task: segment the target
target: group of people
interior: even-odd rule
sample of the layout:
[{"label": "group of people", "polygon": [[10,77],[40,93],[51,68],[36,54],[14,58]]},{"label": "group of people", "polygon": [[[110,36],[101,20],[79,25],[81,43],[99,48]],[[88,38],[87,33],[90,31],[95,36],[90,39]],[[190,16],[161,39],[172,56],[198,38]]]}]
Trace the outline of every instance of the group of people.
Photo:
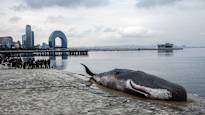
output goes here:
[{"label": "group of people", "polygon": [[50,59],[46,60],[44,59],[40,60],[36,60],[33,58],[28,58],[23,60],[22,58],[18,57],[19,58],[8,57],[4,57],[4,58],[0,56],[0,63],[1,65],[13,68],[18,68],[29,69],[44,68],[51,68]]}]

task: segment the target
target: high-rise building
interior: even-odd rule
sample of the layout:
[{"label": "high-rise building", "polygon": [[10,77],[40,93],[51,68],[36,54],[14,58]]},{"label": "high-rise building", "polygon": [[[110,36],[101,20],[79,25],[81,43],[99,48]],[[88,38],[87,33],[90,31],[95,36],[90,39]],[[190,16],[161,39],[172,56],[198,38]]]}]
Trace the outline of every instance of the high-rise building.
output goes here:
[{"label": "high-rise building", "polygon": [[34,32],[32,30],[30,25],[26,25],[26,30],[25,35],[22,36],[22,47],[25,48],[34,48]]},{"label": "high-rise building", "polygon": [[34,48],[34,31],[32,31],[32,42],[31,44]]},{"label": "high-rise building", "polygon": [[32,35],[31,26],[30,25],[26,25],[26,48],[32,48]]},{"label": "high-rise building", "polygon": [[26,34],[22,35],[22,48],[26,48],[26,35],[24,35]]},{"label": "high-rise building", "polygon": [[13,38],[9,36],[5,36],[7,37],[0,37],[0,48],[12,48],[13,44]]}]

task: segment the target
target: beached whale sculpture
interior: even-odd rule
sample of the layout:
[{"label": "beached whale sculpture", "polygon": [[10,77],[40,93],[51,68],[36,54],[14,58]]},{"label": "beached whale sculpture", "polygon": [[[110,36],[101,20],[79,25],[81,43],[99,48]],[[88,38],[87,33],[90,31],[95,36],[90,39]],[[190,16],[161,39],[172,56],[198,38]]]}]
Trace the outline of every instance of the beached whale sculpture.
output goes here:
[{"label": "beached whale sculpture", "polygon": [[143,97],[154,99],[166,100],[177,101],[187,101],[187,94],[185,88],[177,84],[173,83],[170,82],[158,77],[141,71],[137,71],[125,69],[116,69],[106,72],[98,74],[96,74],[90,71],[88,67],[86,65],[82,64],[85,67],[86,73],[90,75],[91,77],[91,79],[95,80],[97,83],[106,87],[124,92],[130,94]]}]

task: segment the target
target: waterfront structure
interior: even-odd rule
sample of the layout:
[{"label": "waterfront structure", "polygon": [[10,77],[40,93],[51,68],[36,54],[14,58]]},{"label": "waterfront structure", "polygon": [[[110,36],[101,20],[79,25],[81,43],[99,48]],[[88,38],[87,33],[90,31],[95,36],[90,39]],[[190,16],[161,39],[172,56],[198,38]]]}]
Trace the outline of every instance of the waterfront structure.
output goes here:
[{"label": "waterfront structure", "polygon": [[22,35],[22,47],[28,49],[26,48],[30,49],[28,48],[34,48],[34,32],[32,30],[30,25],[26,25],[26,31],[24,35]]},{"label": "waterfront structure", "polygon": [[13,47],[13,38],[10,36],[6,36],[4,37],[0,37],[0,48],[3,49],[9,49]]},{"label": "waterfront structure", "polygon": [[13,42],[14,46],[14,48],[18,49],[21,48],[21,44],[20,41],[16,41],[18,42]]},{"label": "waterfront structure", "polygon": [[164,44],[158,44],[158,49],[172,49],[174,46],[174,44],[166,43]]},{"label": "waterfront structure", "polygon": [[36,49],[41,49],[41,48],[40,44],[37,44],[33,47]]},{"label": "waterfront structure", "polygon": [[[35,49],[33,50],[0,50],[0,55],[3,54],[3,55],[5,54],[9,54],[10,58],[11,57],[26,56],[24,57],[29,56],[84,56],[88,55],[88,50],[70,50],[66,49],[62,50],[48,49],[41,49],[39,50]],[[53,59],[55,59],[54,57]]]},{"label": "waterfront structure", "polygon": [[41,46],[41,49],[49,49],[50,48],[49,45],[44,42],[43,42]]},{"label": "waterfront structure", "polygon": [[67,49],[67,39],[65,35],[62,31],[56,31],[52,32],[49,38],[49,47],[53,49],[55,49],[56,45],[55,47],[56,43],[55,45],[55,40],[58,36],[61,40],[61,44],[62,42],[61,47],[61,48],[66,49]]}]

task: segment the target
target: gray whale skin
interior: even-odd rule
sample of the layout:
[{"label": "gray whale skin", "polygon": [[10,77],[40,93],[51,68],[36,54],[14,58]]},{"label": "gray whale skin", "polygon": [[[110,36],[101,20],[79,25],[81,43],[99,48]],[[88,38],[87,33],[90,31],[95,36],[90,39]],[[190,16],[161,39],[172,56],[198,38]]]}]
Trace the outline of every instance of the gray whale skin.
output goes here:
[{"label": "gray whale skin", "polygon": [[158,77],[141,71],[137,71],[126,69],[114,69],[110,71],[98,74],[96,74],[90,71],[86,65],[82,64],[85,68],[87,74],[89,74],[94,81],[95,81],[99,84],[109,88],[124,92],[133,95],[147,98],[163,100],[176,101],[187,101],[187,93],[184,87],[181,86],[177,84],[170,82]]}]

